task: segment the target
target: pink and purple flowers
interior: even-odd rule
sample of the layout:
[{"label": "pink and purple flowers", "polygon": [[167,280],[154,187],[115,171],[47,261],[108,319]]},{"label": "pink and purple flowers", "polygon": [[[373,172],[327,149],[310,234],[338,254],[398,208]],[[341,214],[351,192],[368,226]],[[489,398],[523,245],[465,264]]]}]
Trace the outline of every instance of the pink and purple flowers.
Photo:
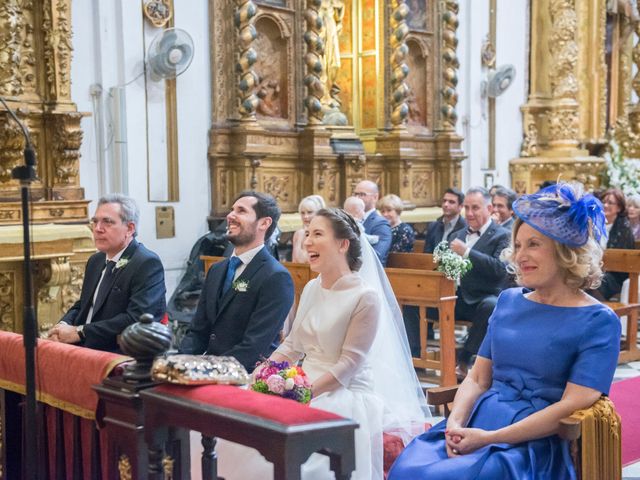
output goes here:
[{"label": "pink and purple flowers", "polygon": [[251,386],[252,390],[262,393],[281,396],[305,404],[309,403],[311,399],[311,386],[306,375],[300,366],[290,366],[288,362],[276,362],[269,360],[258,364],[254,373],[255,381]]}]

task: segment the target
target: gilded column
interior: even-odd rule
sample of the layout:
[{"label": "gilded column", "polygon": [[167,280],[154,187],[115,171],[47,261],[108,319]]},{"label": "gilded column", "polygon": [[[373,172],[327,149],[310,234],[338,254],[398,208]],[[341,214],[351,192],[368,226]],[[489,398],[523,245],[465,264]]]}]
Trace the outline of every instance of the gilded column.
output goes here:
[{"label": "gilded column", "polygon": [[577,97],[578,87],[576,68],[578,57],[578,45],[576,41],[577,17],[575,9],[574,0],[551,0],[549,13],[551,20],[551,31],[547,42],[551,60],[548,75],[551,93],[551,105],[549,115],[549,137],[548,144],[551,149],[569,149],[578,147],[578,130],[579,126]]},{"label": "gilded column", "polygon": [[529,93],[527,103],[522,107],[523,117],[523,140],[520,157],[510,161],[511,184],[518,193],[534,193],[543,181],[560,179],[565,181],[576,180],[583,183],[588,190],[599,186],[599,173],[605,163],[598,157],[590,156],[588,151],[581,146],[602,143],[604,136],[604,98],[607,76],[604,68],[605,16],[606,0],[537,0],[531,3],[531,16],[529,74]]},{"label": "gilded column", "polygon": [[234,19],[236,27],[238,31],[238,39],[240,48],[239,59],[236,65],[236,70],[239,75],[239,81],[238,86],[240,98],[240,103],[239,110],[242,120],[247,121],[254,122],[256,109],[259,101],[255,93],[255,88],[258,82],[257,74],[251,69],[257,60],[257,51],[251,46],[258,35],[253,24],[254,18],[257,13],[257,6],[252,0],[236,0],[236,7]]},{"label": "gilded column", "polygon": [[42,12],[43,18],[41,29],[43,36],[43,48],[46,86],[43,97],[50,102],[67,103],[71,101],[70,85],[71,59],[72,50],[71,9],[69,0],[44,0]]},{"label": "gilded column", "polygon": [[394,129],[404,129],[409,109],[406,99],[409,92],[409,87],[405,81],[409,72],[409,68],[405,61],[406,56],[408,52],[408,47],[405,41],[409,30],[406,20],[409,9],[404,0],[395,0],[390,20],[391,31],[390,41],[391,51],[391,105],[392,103],[391,122]]},{"label": "gilded column", "polygon": [[304,101],[306,107],[308,112],[310,125],[318,125],[322,123],[324,114],[322,111],[322,99],[325,94],[325,86],[321,79],[324,71],[323,60],[325,46],[323,40],[324,25],[320,13],[320,9],[322,4],[322,0],[308,0],[305,15],[306,25],[307,29],[304,34],[304,39],[307,46],[307,53],[305,57],[305,61],[307,69],[307,73],[304,80],[308,94]]},{"label": "gilded column", "polygon": [[442,14],[441,26],[442,30],[442,78],[443,86],[441,90],[442,103],[441,110],[441,120],[440,125],[442,130],[455,131],[457,119],[456,107],[458,99],[458,95],[456,89],[458,81],[457,71],[460,65],[457,55],[457,47],[458,41],[456,33],[459,24],[458,15],[459,8],[457,0],[445,0],[441,2]]}]

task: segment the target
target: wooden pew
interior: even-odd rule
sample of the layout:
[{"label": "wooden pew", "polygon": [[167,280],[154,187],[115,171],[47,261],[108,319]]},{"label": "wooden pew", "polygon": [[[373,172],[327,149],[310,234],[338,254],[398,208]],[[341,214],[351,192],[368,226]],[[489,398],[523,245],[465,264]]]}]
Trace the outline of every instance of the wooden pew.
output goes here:
[{"label": "wooden pew", "polygon": [[640,272],[640,250],[612,249],[605,249],[603,259],[603,267],[605,271],[616,272],[625,272],[629,274],[629,299],[627,304],[612,302],[606,302],[619,316],[627,316],[627,321],[626,338],[621,347],[619,359],[619,363],[626,363],[632,361],[640,360],[640,351],[637,346],[638,329],[637,325],[639,316],[640,306],[638,295],[638,288]]},{"label": "wooden pew", "polygon": [[[454,312],[456,299],[454,282],[448,279],[440,272],[401,268],[389,268],[385,269],[397,300],[401,307],[405,305],[410,305],[419,307],[421,354],[419,358],[413,358],[414,367],[440,370],[440,386],[456,385],[455,366],[455,357]],[[427,351],[427,322],[426,311],[427,307],[437,308],[439,313],[439,326],[440,330],[439,349],[439,359],[428,358]]]},{"label": "wooden pew", "polygon": [[387,268],[402,268],[419,269],[429,271],[434,271],[438,265],[433,262],[433,254],[417,253],[398,253],[394,252],[389,254],[387,261]]},{"label": "wooden pew", "polygon": [[413,248],[413,253],[422,253],[424,252],[425,242],[426,244],[425,240],[415,240]]}]

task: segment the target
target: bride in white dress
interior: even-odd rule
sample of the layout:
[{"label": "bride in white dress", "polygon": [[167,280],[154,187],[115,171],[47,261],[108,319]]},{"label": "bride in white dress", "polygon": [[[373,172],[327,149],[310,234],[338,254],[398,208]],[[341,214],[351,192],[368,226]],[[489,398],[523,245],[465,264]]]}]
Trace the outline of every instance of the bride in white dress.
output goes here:
[{"label": "bride in white dress", "polygon": [[[305,286],[290,334],[272,355],[271,360],[295,363],[303,359],[302,366],[312,383],[313,407],[330,411],[359,423],[355,436],[356,452],[356,470],[351,478],[361,480],[383,479],[383,431],[400,436],[406,442],[423,431],[425,418],[429,416],[423,395],[413,369],[400,312],[383,270],[372,248],[365,240],[361,241],[357,224],[347,213],[336,209],[323,209],[318,212],[309,226],[305,243],[311,269],[321,274]],[[272,478],[273,467],[254,450],[226,442],[218,441],[218,474],[228,480],[262,478]],[[304,480],[334,478],[329,469],[328,457],[315,453],[301,468]]]}]

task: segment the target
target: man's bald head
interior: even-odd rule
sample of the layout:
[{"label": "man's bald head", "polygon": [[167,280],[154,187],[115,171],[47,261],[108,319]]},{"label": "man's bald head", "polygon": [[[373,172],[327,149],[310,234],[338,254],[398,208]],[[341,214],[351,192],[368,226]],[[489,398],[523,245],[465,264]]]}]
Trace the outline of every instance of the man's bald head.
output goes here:
[{"label": "man's bald head", "polygon": [[365,211],[365,205],[362,199],[352,196],[346,199],[343,207],[345,211],[351,215],[354,219],[359,220],[363,220]]},{"label": "man's bald head", "polygon": [[379,195],[379,190],[377,184],[371,181],[367,180],[363,180],[357,184],[354,190],[353,195],[359,198],[364,202],[365,206],[365,211],[367,212],[375,208]]}]

